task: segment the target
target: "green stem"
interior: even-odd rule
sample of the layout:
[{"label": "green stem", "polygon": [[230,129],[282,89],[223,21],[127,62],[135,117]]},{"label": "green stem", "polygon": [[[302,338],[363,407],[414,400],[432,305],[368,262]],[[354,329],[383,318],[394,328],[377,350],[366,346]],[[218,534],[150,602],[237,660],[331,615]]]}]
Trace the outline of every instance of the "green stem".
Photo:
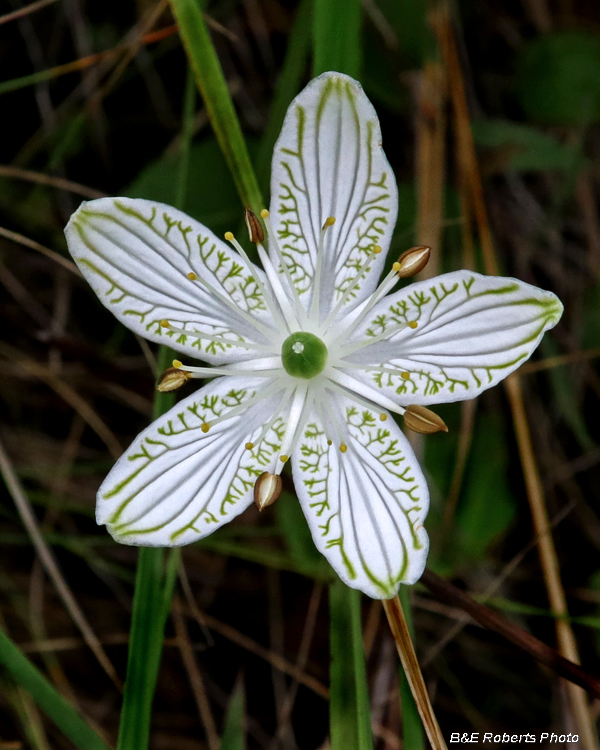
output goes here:
[{"label": "green stem", "polygon": [[75,709],[62,697],[54,687],[24,655],[6,634],[0,629],[0,665],[10,674],[14,681],[28,691],[37,705],[50,717],[59,728],[79,750],[109,750],[108,746],[100,738],[79,715]]},{"label": "green stem", "polygon": [[218,142],[227,162],[242,201],[257,214],[264,206],[262,198],[235,110],[222,69],[215,50],[198,0],[171,0],[173,14],[178,24],[181,37]]}]

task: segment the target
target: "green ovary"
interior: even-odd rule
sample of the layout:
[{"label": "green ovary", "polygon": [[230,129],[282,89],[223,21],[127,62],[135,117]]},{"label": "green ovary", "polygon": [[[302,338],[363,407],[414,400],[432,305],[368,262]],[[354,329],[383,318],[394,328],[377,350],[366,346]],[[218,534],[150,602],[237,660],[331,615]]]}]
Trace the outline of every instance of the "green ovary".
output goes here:
[{"label": "green ovary", "polygon": [[305,332],[295,332],[284,341],[281,354],[283,367],[289,375],[303,379],[312,379],[321,373],[326,366],[328,350],[323,341],[313,334]]}]

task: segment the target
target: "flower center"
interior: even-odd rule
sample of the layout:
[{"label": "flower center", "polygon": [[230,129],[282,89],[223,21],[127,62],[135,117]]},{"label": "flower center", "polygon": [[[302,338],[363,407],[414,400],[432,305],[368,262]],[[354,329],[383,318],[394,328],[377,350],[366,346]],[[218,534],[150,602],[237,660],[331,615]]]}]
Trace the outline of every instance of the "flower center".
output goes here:
[{"label": "flower center", "polygon": [[281,354],[283,367],[289,375],[297,378],[312,379],[321,373],[325,367],[327,360],[327,347],[319,337],[307,332],[295,332],[283,342]]}]

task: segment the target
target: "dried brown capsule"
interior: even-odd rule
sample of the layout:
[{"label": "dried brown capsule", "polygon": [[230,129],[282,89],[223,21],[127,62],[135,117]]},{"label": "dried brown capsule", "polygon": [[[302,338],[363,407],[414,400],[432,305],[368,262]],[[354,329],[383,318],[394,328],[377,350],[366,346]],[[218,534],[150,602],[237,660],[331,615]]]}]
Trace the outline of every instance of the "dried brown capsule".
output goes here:
[{"label": "dried brown capsule", "polygon": [[427,246],[416,246],[411,248],[401,255],[397,263],[398,267],[396,271],[400,278],[408,278],[420,272],[427,264],[429,260],[431,252],[431,248]]},{"label": "dried brown capsule", "polygon": [[155,389],[160,392],[170,392],[178,389],[186,383],[191,377],[191,373],[176,367],[170,367],[163,372]]},{"label": "dried brown capsule", "polygon": [[409,405],[404,415],[405,424],[411,430],[421,434],[432,434],[441,431],[448,432],[448,428],[442,419],[432,411],[421,405]]},{"label": "dried brown capsule", "polygon": [[277,500],[282,490],[282,483],[281,476],[272,474],[268,472],[263,472],[256,480],[254,488],[254,501],[259,511],[260,511],[272,504]]},{"label": "dried brown capsule", "polygon": [[257,244],[261,244],[264,240],[264,232],[261,223],[255,214],[247,207],[244,208],[244,219],[248,230],[250,242]]}]

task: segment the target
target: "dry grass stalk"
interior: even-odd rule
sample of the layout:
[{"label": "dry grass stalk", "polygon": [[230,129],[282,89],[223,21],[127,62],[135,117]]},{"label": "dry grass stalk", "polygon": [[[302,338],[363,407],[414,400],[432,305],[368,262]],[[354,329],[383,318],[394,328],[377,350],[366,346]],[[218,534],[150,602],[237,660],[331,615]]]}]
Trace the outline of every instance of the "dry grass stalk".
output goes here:
[{"label": "dry grass stalk", "polygon": [[432,708],[410,635],[407,623],[398,596],[382,602],[396,645],[399,656],[428,738],[433,750],[446,750],[447,746]]},{"label": "dry grass stalk", "polygon": [[13,467],[8,455],[0,441],[0,470],[8,490],[39,557],[72,619],[81,632],[86,642],[107,674],[118,689],[121,689],[121,682],[112,664],[66,582],[60,570],[52,552],[39,529],[35,515]]},{"label": "dry grass stalk", "polygon": [[[518,375],[512,374],[505,382],[515,428],[533,524],[538,538],[538,549],[551,608],[556,617],[557,641],[561,655],[578,664],[579,660],[575,639],[569,622],[565,618],[568,614],[565,595],[561,579],[541,482],[532,443]],[[482,183],[473,141],[462,73],[449,13],[440,12],[433,17],[433,25],[441,48],[448,73],[449,87],[460,157],[458,163],[465,184],[470,186],[472,206],[478,230],[486,272],[491,275],[498,274],[498,269],[493,240],[487,214]],[[593,750],[598,747],[590,709],[584,691],[571,683],[566,683],[571,705],[583,745],[588,750]]]},{"label": "dry grass stalk", "polygon": [[206,733],[209,750],[219,750],[220,740],[207,696],[203,678],[198,668],[181,609],[180,601],[175,596],[172,606],[172,615],[181,655],[194,695],[200,717]]}]

